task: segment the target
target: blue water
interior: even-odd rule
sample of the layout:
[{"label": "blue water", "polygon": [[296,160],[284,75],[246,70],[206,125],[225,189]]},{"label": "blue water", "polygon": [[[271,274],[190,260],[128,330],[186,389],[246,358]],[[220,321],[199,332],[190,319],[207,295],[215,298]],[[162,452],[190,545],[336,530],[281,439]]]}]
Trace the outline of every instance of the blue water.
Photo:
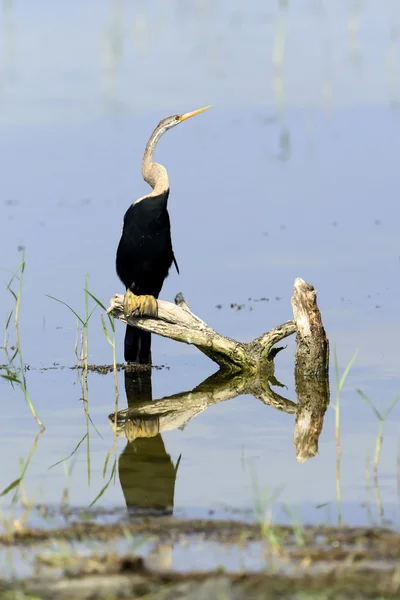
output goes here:
[{"label": "blue water", "polygon": [[[398,103],[398,41],[393,34],[400,21],[398,3],[346,2],[321,10],[313,2],[290,3],[286,10],[275,5],[199,2],[183,6],[179,2],[125,5],[121,2],[72,2],[64,6],[44,1],[31,8],[25,3],[5,2],[0,20],[0,160],[1,168],[0,245],[1,267],[13,270],[20,260],[19,245],[27,249],[20,314],[20,334],[29,394],[46,427],[23,479],[29,499],[57,505],[66,486],[71,505],[88,506],[105,484],[103,465],[114,438],[106,417],[115,409],[113,376],[89,375],[89,413],[102,438],[90,427],[90,483],[85,439],[73,460],[49,470],[49,466],[70,454],[86,432],[78,373],[65,369],[42,371],[42,367],[73,365],[76,330],[73,314],[45,294],[61,298],[84,314],[84,274],[89,273],[89,289],[104,302],[122,289],[113,266],[125,208],[148,189],[140,177],[140,162],[146,140],[160,117],[213,103],[212,109],[163,137],[155,158],[167,166],[171,183],[170,210],[174,246],[181,274],[171,271],[161,297],[170,300],[182,290],[193,311],[220,332],[245,342],[290,318],[294,278],[301,276],[316,287],[325,326],[342,371],[357,348],[358,354],[341,394],[341,501],[344,521],[356,524],[372,521],[364,505],[371,502],[373,519],[397,521],[400,405],[396,405],[384,425],[378,477],[380,502],[371,482],[370,501],[366,476],[375,446],[379,419],[355,391],[360,388],[382,413],[400,391],[398,370],[399,218],[397,165],[400,146]],[[174,487],[174,511],[191,516],[207,515],[210,509],[248,511],[283,486],[274,504],[276,518],[283,521],[282,502],[309,522],[338,521],[334,409],[328,407],[319,446],[319,456],[299,465],[292,444],[294,417],[274,410],[251,397],[244,396],[209,407],[181,430],[163,432],[163,459],[170,455],[173,466],[182,455]],[[20,391],[0,380],[3,403],[0,444],[4,457],[0,477],[0,492],[19,476],[19,458],[26,460],[38,429]],[[216,370],[212,363],[193,348],[159,338],[153,340],[153,362],[170,367],[153,373],[153,399],[189,390]],[[90,321],[89,360],[97,365],[112,362],[97,310]],[[288,348],[276,358],[276,377],[289,388],[276,390],[294,401],[293,364],[294,340],[288,340]],[[101,506],[126,506],[118,475],[97,503]],[[284,36],[282,74],[272,68],[273,47]],[[5,320],[14,302],[5,290],[0,295],[0,318]],[[122,361],[123,327],[117,324],[118,360]],[[120,409],[126,406],[123,377],[120,373]],[[10,274],[0,271],[0,286],[4,289]],[[125,450],[126,440],[117,440],[118,454]],[[230,308],[231,303],[245,304],[240,312]],[[331,389],[334,402],[335,380],[332,369]],[[10,493],[3,498],[3,506],[10,504]],[[268,296],[269,302],[248,301]]]}]

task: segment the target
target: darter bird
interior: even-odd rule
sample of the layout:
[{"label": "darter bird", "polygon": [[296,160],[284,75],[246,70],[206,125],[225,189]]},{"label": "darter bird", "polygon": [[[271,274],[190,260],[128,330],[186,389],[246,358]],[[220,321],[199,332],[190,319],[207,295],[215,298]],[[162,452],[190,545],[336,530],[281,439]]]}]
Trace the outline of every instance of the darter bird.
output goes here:
[{"label": "darter bird", "polygon": [[[116,268],[118,276],[126,288],[124,303],[124,313],[126,317],[130,315],[157,317],[157,299],[173,262],[179,274],[178,265],[173,252],[171,237],[170,221],[167,205],[170,190],[167,170],[163,165],[153,162],[153,152],[161,136],[170,129],[211,107],[207,106],[181,115],[173,115],[162,120],[154,130],[146,146],[142,163],[142,177],[152,188],[151,192],[135,201],[124,214],[123,228],[116,256]],[[127,325],[125,334],[124,351],[125,362],[151,364],[151,334],[143,330]]]}]

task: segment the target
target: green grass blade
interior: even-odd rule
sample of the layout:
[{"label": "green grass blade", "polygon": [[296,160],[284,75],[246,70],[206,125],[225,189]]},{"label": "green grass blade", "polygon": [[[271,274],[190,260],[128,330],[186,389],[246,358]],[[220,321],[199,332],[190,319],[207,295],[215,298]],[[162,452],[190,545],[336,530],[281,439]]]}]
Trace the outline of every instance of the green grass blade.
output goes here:
[{"label": "green grass blade", "polygon": [[335,375],[336,385],[338,389],[339,375],[339,370],[337,357],[336,346],[334,348],[334,361]]},{"label": "green grass blade", "polygon": [[13,363],[14,360],[19,353],[18,347],[17,347],[14,352],[10,359],[10,363]]},{"label": "green grass blade", "polygon": [[87,320],[85,320],[84,327],[87,327],[90,319],[93,314],[97,308],[97,306],[95,306],[89,314],[87,318]]},{"label": "green grass blade", "polygon": [[102,314],[101,317],[101,318],[103,329],[106,339],[111,346],[115,346],[114,345],[109,336],[105,321],[105,320]]},{"label": "green grass blade", "polygon": [[25,386],[24,383],[20,382],[20,386],[23,393],[24,393],[25,399],[30,409],[32,414],[37,421],[40,426],[44,427],[40,420],[37,416],[35,409]]},{"label": "green grass blade", "polygon": [[16,293],[11,289],[7,290],[11,293],[16,303],[18,300]]},{"label": "green grass blade", "polygon": [[85,322],[88,323],[90,317],[89,314],[89,304],[87,292],[88,290],[88,275],[86,272],[85,279],[85,318]]},{"label": "green grass blade", "polygon": [[390,413],[393,409],[394,407],[400,399],[400,395],[397,395],[386,411],[383,416],[383,420],[386,420]]},{"label": "green grass blade", "polygon": [[339,390],[341,390],[343,386],[351,367],[358,353],[358,348],[348,363],[345,369],[339,382]]},{"label": "green grass blade", "polygon": [[12,382],[20,384],[21,383],[17,376],[9,375],[0,375],[3,378]]},{"label": "green grass blade", "polygon": [[86,448],[87,450],[86,457],[87,455],[87,473],[88,485],[90,488],[91,478],[91,462],[90,445],[89,424],[89,414],[90,413],[86,412],[87,432]]},{"label": "green grass blade", "polygon": [[281,494],[285,488],[285,484],[280,484],[282,485],[278,486],[268,498],[268,503],[272,505],[275,501]]},{"label": "green grass blade", "polygon": [[305,547],[304,528],[298,515],[295,515],[287,504],[283,504],[282,508],[284,513],[287,515],[290,520],[294,533],[297,546],[301,547]]},{"label": "green grass blade", "polygon": [[109,486],[116,471],[116,459],[115,459],[110,477],[108,481],[103,487],[99,493],[93,501],[89,506],[90,509],[102,496],[105,492]]},{"label": "green grass blade", "polygon": [[88,290],[85,290],[86,294],[90,296],[106,313],[107,309],[103,303]]},{"label": "green grass blade", "polygon": [[357,392],[361,397],[371,408],[375,414],[378,420],[382,421],[383,420],[382,416],[378,410],[376,408],[370,399],[359,389],[357,389]]},{"label": "green grass blade", "polygon": [[14,481],[8,486],[0,493],[0,497],[1,497],[7,494],[12,490],[17,487],[18,487],[21,482],[22,478],[20,477]]},{"label": "green grass blade", "polygon": [[83,437],[78,443],[72,452],[67,457],[62,459],[51,465],[48,469],[49,470],[58,465],[66,461],[72,457],[76,452],[79,448],[80,446],[86,438],[88,434],[87,432]]},{"label": "green grass blade", "polygon": [[316,505],[316,509],[320,509],[328,506],[332,504],[332,503],[333,502],[329,501],[327,502],[326,502]]},{"label": "green grass blade", "polygon": [[81,317],[77,314],[73,308],[63,301],[50,295],[46,294],[44,294],[48,297],[62,304],[68,308],[76,317],[79,320],[83,327],[85,327],[85,323]]},{"label": "green grass blade", "polygon": [[105,311],[109,319],[113,332],[115,332],[115,328],[114,319],[111,314],[107,313],[107,309],[108,310],[102,302],[95,296],[90,292],[87,289],[87,294]]},{"label": "green grass blade", "polygon": [[[40,430],[35,439],[32,445],[26,462],[21,458],[20,461],[20,465],[21,473],[20,482],[22,482],[27,471],[28,467],[35,452],[38,442],[41,437],[43,433],[44,429],[43,424]],[[17,500],[18,490],[17,488],[13,497],[12,504],[14,505]]]},{"label": "green grass blade", "polygon": [[103,437],[97,428],[90,415],[88,411],[87,413],[87,416],[89,421],[97,434],[101,439],[105,439]]},{"label": "green grass blade", "polygon": [[103,470],[103,479],[105,478],[107,470],[109,459],[111,455],[112,449],[113,451],[114,446],[112,446],[109,450],[106,456],[106,457]]},{"label": "green grass blade", "polygon": [[9,315],[6,321],[5,328],[7,330],[9,326],[13,312],[13,310],[11,310]]},{"label": "green grass blade", "polygon": [[17,275],[18,271],[21,267],[22,263],[20,263],[17,268],[15,272],[12,272],[11,270],[12,276],[8,283],[6,287],[6,290],[10,290],[10,288],[12,284],[15,279],[19,281],[20,277]]}]

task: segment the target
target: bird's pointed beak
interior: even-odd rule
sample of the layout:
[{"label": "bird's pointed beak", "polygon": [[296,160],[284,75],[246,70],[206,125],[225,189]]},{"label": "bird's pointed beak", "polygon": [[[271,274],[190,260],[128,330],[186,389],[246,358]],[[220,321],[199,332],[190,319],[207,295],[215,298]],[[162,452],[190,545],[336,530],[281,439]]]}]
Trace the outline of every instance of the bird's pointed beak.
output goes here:
[{"label": "bird's pointed beak", "polygon": [[208,109],[212,106],[210,105],[198,109],[191,112],[186,113],[180,116],[180,121],[178,122],[182,122],[190,118],[195,116]]}]

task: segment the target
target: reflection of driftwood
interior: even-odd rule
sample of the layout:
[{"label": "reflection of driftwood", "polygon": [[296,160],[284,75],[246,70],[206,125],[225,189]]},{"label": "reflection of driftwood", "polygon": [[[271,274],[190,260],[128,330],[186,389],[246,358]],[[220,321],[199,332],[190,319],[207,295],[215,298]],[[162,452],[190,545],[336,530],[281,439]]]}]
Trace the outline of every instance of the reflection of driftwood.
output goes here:
[{"label": "reflection of driftwood", "polygon": [[[308,386],[301,388],[296,384],[298,399],[297,404],[281,396],[271,389],[270,382],[277,386],[278,383],[273,376],[261,378],[257,377],[247,377],[242,374],[230,375],[219,372],[209,378],[192,390],[157,400],[143,400],[138,394],[138,399],[130,404],[129,408],[117,412],[116,431],[118,436],[125,437],[131,442],[140,439],[157,437],[161,433],[178,428],[183,429],[189,421],[212,405],[246,394],[252,395],[266,404],[289,414],[296,414],[296,420],[294,441],[299,462],[304,462],[318,453],[318,438],[322,430],[323,418],[329,399],[327,383],[322,380],[317,381],[309,380]],[[109,419],[111,426],[115,428],[115,414],[110,414]]]},{"label": "reflection of driftwood", "polygon": [[208,325],[190,311],[189,307],[183,298],[182,294],[178,294],[174,304],[158,299],[158,314],[157,318],[130,316],[127,320],[123,313],[123,294],[116,294],[110,301],[109,311],[122,321],[153,333],[195,346],[223,368],[232,371],[246,371],[255,372],[262,369],[271,364],[270,352],[274,344],[295,332],[294,322],[290,321],[261,336],[250,343],[242,343],[219,334]]},{"label": "reflection of driftwood", "polygon": [[[138,402],[128,408],[117,413],[117,422],[116,426],[118,435],[126,437],[131,441],[137,438],[151,437],[163,432],[178,428],[184,428],[189,421],[210,406],[236,397],[239,395],[250,394],[279,410],[292,414],[296,413],[296,404],[282,397],[271,389],[268,382],[268,378],[262,379],[256,377],[250,378],[240,375],[232,375],[217,373],[209,378],[192,390],[158,400]],[[111,414],[109,418],[110,424],[114,427],[115,414]]]},{"label": "reflection of driftwood", "polygon": [[298,403],[294,436],[294,444],[296,448],[296,454],[298,462],[304,462],[318,453],[318,441],[322,428],[324,415],[329,403],[329,345],[316,301],[316,292],[313,287],[300,279],[296,279],[292,304],[296,325],[296,342],[295,373],[296,391]]},{"label": "reflection of driftwood", "polygon": [[[194,345],[222,367],[220,372],[209,378],[193,390],[151,402],[136,402],[133,407],[117,412],[117,434],[127,437],[131,441],[137,438],[152,437],[162,432],[185,426],[190,419],[204,411],[209,406],[242,395],[249,394],[278,409],[296,415],[294,442],[298,461],[303,462],[318,453],[318,439],[322,429],[324,415],[329,402],[329,346],[316,300],[316,293],[313,287],[298,277],[295,282],[292,303],[294,319],[268,332],[247,344],[221,336],[190,311],[189,307],[180,293],[176,298],[174,304],[158,300],[158,318],[144,318],[130,317],[126,320],[123,314],[123,294],[112,297],[109,310],[120,320],[148,331],[183,342]],[[269,381],[273,382],[273,359],[278,349],[273,349],[273,345],[296,331],[295,381],[298,404],[286,399],[271,390]],[[109,419],[114,426],[114,415],[110,415]]]},{"label": "reflection of driftwood", "polygon": [[303,380],[299,382],[296,379],[296,390],[298,402],[294,435],[294,443],[296,450],[296,455],[298,462],[302,463],[318,454],[318,440],[322,429],[324,416],[329,402],[329,383],[328,379],[313,379],[307,380]]},{"label": "reflection of driftwood", "polygon": [[[252,395],[266,404],[289,414],[296,414],[296,420],[294,440],[298,462],[304,462],[318,453],[318,438],[322,430],[323,418],[329,399],[327,382],[323,380],[310,380],[306,386],[300,387],[296,384],[298,399],[297,404],[281,396],[271,389],[270,383],[279,384],[272,375],[268,377],[247,377],[242,374],[231,375],[219,372],[207,379],[192,390],[158,400],[144,399],[142,394],[137,394],[136,402],[132,397],[128,409],[121,410],[117,413],[116,432],[118,436],[127,438],[129,442],[146,438],[156,438],[161,433],[178,428],[183,429],[189,421],[212,405],[232,399],[240,395]],[[109,415],[110,426],[115,429],[115,413]]]}]

